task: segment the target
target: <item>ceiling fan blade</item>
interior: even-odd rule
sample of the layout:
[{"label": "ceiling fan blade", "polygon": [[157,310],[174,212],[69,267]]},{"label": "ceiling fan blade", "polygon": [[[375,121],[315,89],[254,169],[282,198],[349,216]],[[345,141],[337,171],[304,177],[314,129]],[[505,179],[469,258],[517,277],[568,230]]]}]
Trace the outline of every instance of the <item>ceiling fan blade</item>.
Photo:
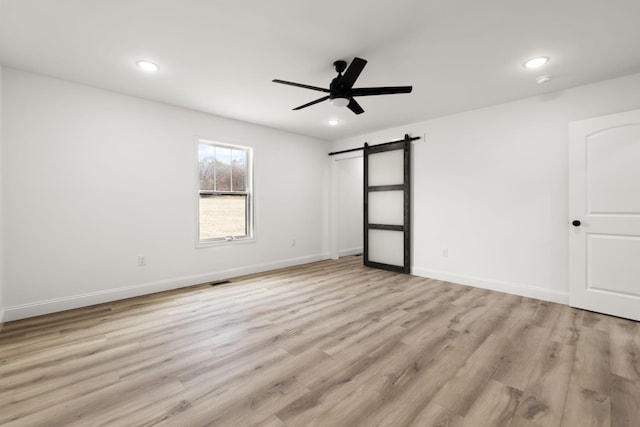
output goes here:
[{"label": "ceiling fan blade", "polygon": [[310,106],[326,100],[330,97],[328,96],[326,96],[315,100],[308,103],[295,108],[292,110],[299,110]]},{"label": "ceiling fan blade", "polygon": [[327,89],[326,89],[314,86],[303,84],[291,82],[286,81],[277,79],[273,79],[272,82],[288,85],[304,88],[323,92],[327,93],[331,92]]},{"label": "ceiling fan blade", "polygon": [[339,87],[342,89],[350,89],[353,85],[359,76],[363,69],[367,63],[367,61],[361,58],[355,57],[345,72],[342,78],[339,83]]},{"label": "ceiling fan blade", "polygon": [[353,112],[358,115],[358,114],[362,114],[364,111],[364,109],[352,98],[350,98],[350,101],[346,108],[348,108]]},{"label": "ceiling fan blade", "polygon": [[412,86],[397,86],[393,87],[381,87],[359,88],[353,88],[350,92],[350,96],[365,96],[380,95],[395,94],[410,93],[412,90]]}]

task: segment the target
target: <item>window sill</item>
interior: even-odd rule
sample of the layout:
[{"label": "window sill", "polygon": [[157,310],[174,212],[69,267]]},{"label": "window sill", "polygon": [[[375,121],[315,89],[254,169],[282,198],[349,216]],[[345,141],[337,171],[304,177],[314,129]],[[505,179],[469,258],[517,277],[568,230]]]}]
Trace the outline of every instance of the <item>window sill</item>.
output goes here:
[{"label": "window sill", "polygon": [[203,241],[198,241],[196,245],[196,249],[200,249],[217,247],[226,246],[240,245],[247,244],[256,243],[255,237],[251,237],[253,238],[248,238],[228,240]]}]

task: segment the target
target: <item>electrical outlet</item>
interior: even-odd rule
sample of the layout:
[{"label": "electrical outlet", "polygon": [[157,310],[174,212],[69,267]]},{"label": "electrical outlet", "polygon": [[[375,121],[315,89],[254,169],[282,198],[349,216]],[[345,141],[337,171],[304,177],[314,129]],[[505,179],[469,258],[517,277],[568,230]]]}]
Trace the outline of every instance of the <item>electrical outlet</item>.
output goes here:
[{"label": "electrical outlet", "polygon": [[448,257],[449,255],[448,248],[443,248],[442,251],[442,257]]},{"label": "electrical outlet", "polygon": [[147,259],[146,255],[139,255],[138,258],[138,266],[146,266],[147,264]]},{"label": "electrical outlet", "polygon": [[292,239],[291,244],[292,247],[295,247],[296,245],[296,239]]}]

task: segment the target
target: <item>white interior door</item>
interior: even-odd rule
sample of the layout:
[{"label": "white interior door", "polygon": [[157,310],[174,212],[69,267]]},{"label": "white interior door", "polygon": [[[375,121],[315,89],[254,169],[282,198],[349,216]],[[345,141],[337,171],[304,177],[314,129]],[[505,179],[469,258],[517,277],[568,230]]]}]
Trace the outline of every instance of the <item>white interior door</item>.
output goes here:
[{"label": "white interior door", "polygon": [[569,195],[570,306],[640,321],[640,110],[574,122],[569,125]]}]

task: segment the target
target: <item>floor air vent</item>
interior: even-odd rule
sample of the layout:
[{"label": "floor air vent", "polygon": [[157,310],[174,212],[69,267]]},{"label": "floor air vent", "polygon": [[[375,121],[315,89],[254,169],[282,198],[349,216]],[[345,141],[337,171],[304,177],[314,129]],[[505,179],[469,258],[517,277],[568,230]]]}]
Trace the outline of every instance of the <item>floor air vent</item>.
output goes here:
[{"label": "floor air vent", "polygon": [[224,284],[228,284],[232,282],[229,280],[222,280],[224,281],[212,282],[208,284],[211,286],[215,286]]}]

